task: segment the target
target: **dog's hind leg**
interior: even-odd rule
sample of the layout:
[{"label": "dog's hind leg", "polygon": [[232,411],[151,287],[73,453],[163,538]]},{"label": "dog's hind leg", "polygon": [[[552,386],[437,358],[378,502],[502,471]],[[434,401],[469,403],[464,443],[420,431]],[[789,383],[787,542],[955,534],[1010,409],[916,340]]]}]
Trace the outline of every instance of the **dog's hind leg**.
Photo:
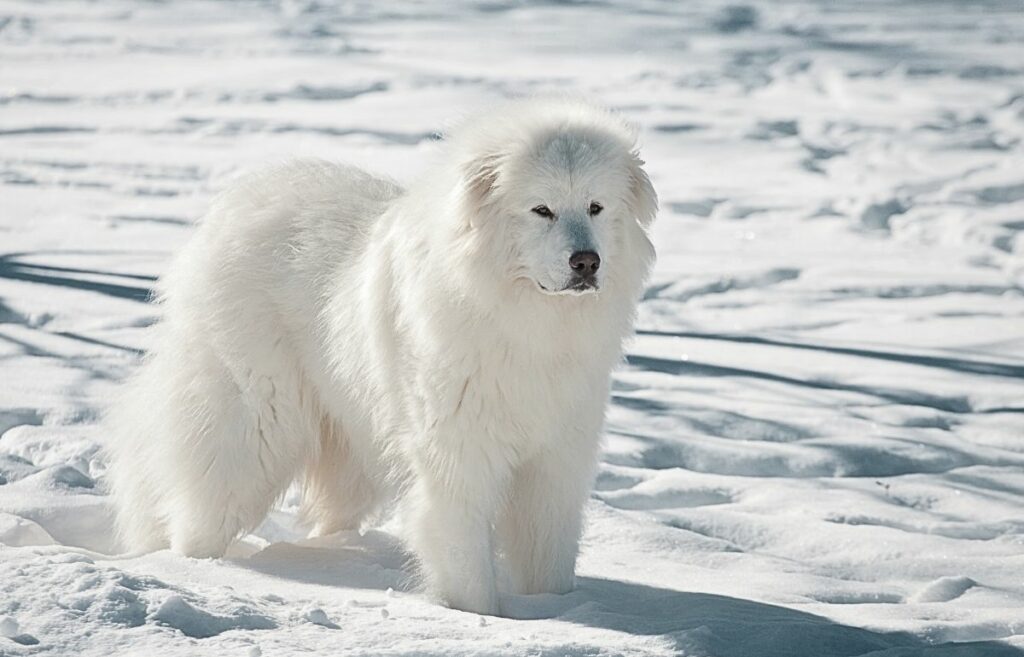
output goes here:
[{"label": "dog's hind leg", "polygon": [[185,370],[178,382],[171,420],[160,438],[166,442],[161,451],[166,460],[163,507],[172,550],[195,557],[221,556],[237,535],[255,528],[293,479],[312,446],[315,434],[308,400],[303,399],[301,377],[293,360],[277,346],[260,354],[261,371],[231,372],[222,359],[198,346],[178,368]]},{"label": "dog's hind leg", "polygon": [[149,552],[170,547],[167,529],[158,511],[160,507],[153,469],[156,459],[140,456],[140,445],[145,437],[151,436],[153,432],[144,419],[128,415],[135,409],[127,405],[117,409],[118,415],[116,420],[108,419],[113,434],[106,448],[110,464],[106,478],[115,502],[116,514],[115,528],[119,540],[125,549],[135,552]]},{"label": "dog's hind leg", "polygon": [[363,519],[373,511],[377,504],[378,490],[349,445],[349,440],[339,425],[325,416],[321,422],[319,451],[308,462],[305,473],[300,519],[312,528],[310,536],[322,536],[344,530],[358,530]]}]

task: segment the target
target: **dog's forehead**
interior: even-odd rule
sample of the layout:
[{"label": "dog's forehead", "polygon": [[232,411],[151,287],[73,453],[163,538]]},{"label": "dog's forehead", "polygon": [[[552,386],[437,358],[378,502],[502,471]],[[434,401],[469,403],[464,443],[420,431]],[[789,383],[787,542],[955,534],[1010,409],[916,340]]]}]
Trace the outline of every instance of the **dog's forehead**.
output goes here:
[{"label": "dog's forehead", "polygon": [[622,177],[622,166],[628,154],[621,144],[607,135],[591,130],[560,129],[543,136],[535,141],[529,155],[530,162],[529,171],[548,187],[558,187],[565,193],[588,193],[588,190],[607,188],[617,179]]},{"label": "dog's forehead", "polygon": [[606,158],[617,150],[619,145],[608,135],[599,131],[568,127],[564,127],[540,136],[535,143],[534,154],[548,164],[569,170],[587,166],[596,158]]}]

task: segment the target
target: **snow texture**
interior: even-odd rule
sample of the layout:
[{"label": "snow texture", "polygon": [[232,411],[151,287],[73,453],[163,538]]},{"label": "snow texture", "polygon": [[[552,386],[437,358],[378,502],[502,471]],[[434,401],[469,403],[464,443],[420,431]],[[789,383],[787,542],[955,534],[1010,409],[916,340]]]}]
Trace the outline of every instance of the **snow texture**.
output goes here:
[{"label": "snow texture", "polygon": [[[1019,1],[836,3],[808,0],[746,5],[717,2],[313,2],[0,2],[0,655],[688,655],[713,657],[1024,656],[1024,14]],[[639,332],[615,381],[602,463],[590,505],[576,591],[564,596],[513,597],[503,602],[517,619],[480,617],[438,607],[410,589],[406,552],[389,528],[309,540],[295,523],[294,491],[258,531],[238,542],[224,560],[192,560],[167,553],[116,556],[98,425],[103,399],[135,368],[155,313],[148,292],[215,192],[241,171],[296,155],[339,159],[409,180],[430,161],[438,132],[464,112],[500,95],[580,91],[622,111],[641,128],[647,165],[663,203],[653,234],[660,260],[640,308]]]}]

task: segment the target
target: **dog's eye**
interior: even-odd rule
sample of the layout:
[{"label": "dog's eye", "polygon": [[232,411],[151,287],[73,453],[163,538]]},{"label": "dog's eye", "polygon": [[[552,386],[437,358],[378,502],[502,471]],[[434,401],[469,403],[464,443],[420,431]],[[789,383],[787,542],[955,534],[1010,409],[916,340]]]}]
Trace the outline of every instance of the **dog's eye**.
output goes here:
[{"label": "dog's eye", "polygon": [[554,217],[554,213],[545,205],[539,205],[530,210],[534,213],[542,217],[550,219]]},{"label": "dog's eye", "polygon": [[592,202],[589,207],[589,212],[590,216],[595,216],[599,214],[603,210],[603,206],[597,202]]}]

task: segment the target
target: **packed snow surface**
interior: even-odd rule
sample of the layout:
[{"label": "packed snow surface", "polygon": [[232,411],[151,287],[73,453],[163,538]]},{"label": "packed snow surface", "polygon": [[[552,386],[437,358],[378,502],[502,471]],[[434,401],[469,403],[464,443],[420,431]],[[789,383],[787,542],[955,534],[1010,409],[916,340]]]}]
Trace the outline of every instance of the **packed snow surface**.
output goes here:
[{"label": "packed snow surface", "polygon": [[[685,655],[715,657],[950,656],[1024,655],[1024,7],[1018,1],[846,3],[812,0],[748,5],[713,2],[273,2],[0,2],[0,655]],[[653,235],[660,259],[640,309],[639,333],[615,379],[602,463],[591,502],[575,593],[503,600],[513,619],[476,616],[436,606],[410,588],[406,553],[391,527],[310,540],[295,523],[295,494],[222,560],[192,560],[167,552],[117,557],[104,481],[102,402],[135,367],[156,313],[148,292],[215,192],[242,171],[292,156],[313,155],[354,163],[407,181],[430,162],[440,131],[472,108],[503,95],[569,90],[586,94],[622,111],[641,128],[645,159],[663,203]]]}]

